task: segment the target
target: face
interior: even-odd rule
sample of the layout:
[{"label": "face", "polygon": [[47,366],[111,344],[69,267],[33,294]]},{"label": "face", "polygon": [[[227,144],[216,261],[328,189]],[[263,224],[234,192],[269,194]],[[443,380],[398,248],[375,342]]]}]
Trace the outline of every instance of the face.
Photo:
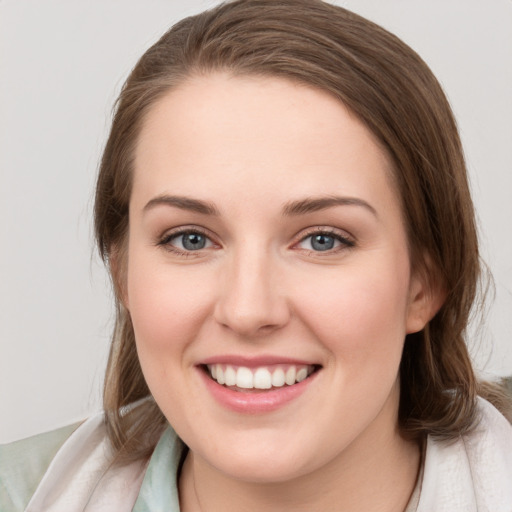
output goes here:
[{"label": "face", "polygon": [[411,273],[404,223],[388,157],[371,134],[340,102],[323,92],[279,79],[215,75],[192,78],[166,95],[149,111],[136,148],[134,180],[130,208],[125,303],[132,317],[140,363],[150,389],[162,411],[198,461],[214,471],[252,481],[283,481],[368,455],[388,437],[397,436],[398,371],[405,334],[422,328],[427,319],[422,285]]}]

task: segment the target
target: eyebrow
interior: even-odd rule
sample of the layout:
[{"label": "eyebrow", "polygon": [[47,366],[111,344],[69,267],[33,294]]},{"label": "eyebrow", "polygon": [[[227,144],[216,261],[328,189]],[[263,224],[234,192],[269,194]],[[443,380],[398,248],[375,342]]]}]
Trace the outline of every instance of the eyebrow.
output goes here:
[{"label": "eyebrow", "polygon": [[[359,206],[365,208],[377,217],[377,212],[370,204],[360,198],[333,196],[325,196],[327,197],[307,198],[286,203],[283,209],[283,215],[288,216],[297,216],[315,212],[338,206]],[[219,212],[215,205],[209,202],[204,201],[184,196],[162,195],[150,200],[143,208],[144,212],[161,205],[174,207],[206,215],[218,216]]]},{"label": "eyebrow", "polygon": [[183,196],[161,195],[152,199],[144,206],[143,210],[144,212],[161,205],[174,207],[206,215],[211,215],[218,216],[220,211],[211,203],[204,201]]},{"label": "eyebrow", "polygon": [[336,206],[357,206],[362,207],[371,212],[374,216],[379,217],[374,207],[365,201],[359,198],[352,197],[326,196],[327,197],[309,198],[290,202],[286,204],[283,210],[284,215],[290,216],[301,215],[324,210]]}]

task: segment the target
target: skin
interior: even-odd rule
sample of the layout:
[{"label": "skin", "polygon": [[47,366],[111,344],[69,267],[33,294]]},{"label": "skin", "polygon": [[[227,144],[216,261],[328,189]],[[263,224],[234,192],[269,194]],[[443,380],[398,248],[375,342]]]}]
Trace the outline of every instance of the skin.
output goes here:
[{"label": "skin", "polygon": [[[284,510],[403,511],[415,484],[419,463],[419,447],[400,438],[397,427],[399,391],[398,371],[405,335],[422,329],[439,306],[425,284],[411,272],[405,227],[388,157],[368,129],[338,101],[322,91],[275,78],[233,77],[220,73],[193,77],[161,98],[148,113],[136,148],[124,300],[132,318],[141,365],[152,394],[172,426],[190,449],[179,480],[181,509],[215,511]],[[251,415],[232,411],[219,404],[207,390],[198,365],[207,358],[223,355],[293,357],[322,366],[300,396],[274,411]],[[338,204],[312,211],[292,214],[284,212],[291,202],[332,197],[355,198],[362,204]],[[185,251],[179,231],[183,227],[200,231],[208,237],[204,249]],[[166,195],[194,198],[215,208],[216,214],[194,211],[187,204],[170,204],[157,200]],[[336,240],[332,250],[316,251],[310,234],[321,229]]]}]

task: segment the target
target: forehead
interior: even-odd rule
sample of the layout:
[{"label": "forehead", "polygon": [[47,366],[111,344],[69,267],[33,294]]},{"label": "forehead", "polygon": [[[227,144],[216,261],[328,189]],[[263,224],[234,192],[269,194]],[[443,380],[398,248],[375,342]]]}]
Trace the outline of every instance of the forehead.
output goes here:
[{"label": "forehead", "polygon": [[393,197],[392,168],[388,156],[369,129],[338,100],[326,92],[278,78],[248,76],[238,77],[218,73],[210,75],[193,77],[169,92],[153,105],[145,118],[135,152],[134,192],[147,198],[165,192],[181,193],[222,194],[226,192],[226,186],[249,199],[266,198],[283,191],[300,196],[330,193],[357,195],[362,193],[382,199],[383,186]]}]

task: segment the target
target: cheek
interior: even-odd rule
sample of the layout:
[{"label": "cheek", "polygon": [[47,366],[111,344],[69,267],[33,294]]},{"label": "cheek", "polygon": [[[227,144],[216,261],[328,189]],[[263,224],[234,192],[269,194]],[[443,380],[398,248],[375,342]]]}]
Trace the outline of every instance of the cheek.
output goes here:
[{"label": "cheek", "polygon": [[[190,272],[177,271],[168,265],[156,264],[135,254],[128,269],[127,284],[129,308],[134,330],[138,356],[145,379],[152,394],[170,421],[179,423],[182,413],[182,390],[188,386],[187,381],[190,377],[189,367],[193,364],[190,349],[197,338],[210,309],[211,300],[208,283],[208,276],[195,274]],[[195,403],[192,399],[187,408],[193,408]]]},{"label": "cheek", "polygon": [[345,361],[359,362],[366,366],[373,361],[378,366],[381,357],[399,360],[406,332],[406,324],[408,276],[405,271],[392,267],[385,272],[383,268],[375,267],[371,271],[363,266],[360,270],[355,268],[340,273],[339,278],[333,279],[326,276],[324,280],[317,275],[314,283],[307,281],[302,283],[300,314],[308,326],[329,350],[336,355],[341,364]]},{"label": "cheek", "polygon": [[141,359],[147,356],[157,357],[181,351],[194,339],[203,319],[211,308],[211,296],[208,275],[198,272],[177,270],[170,265],[157,264],[149,258],[148,262],[134,254],[129,266],[127,280],[127,290],[129,301],[129,308],[134,328],[137,346]]}]

